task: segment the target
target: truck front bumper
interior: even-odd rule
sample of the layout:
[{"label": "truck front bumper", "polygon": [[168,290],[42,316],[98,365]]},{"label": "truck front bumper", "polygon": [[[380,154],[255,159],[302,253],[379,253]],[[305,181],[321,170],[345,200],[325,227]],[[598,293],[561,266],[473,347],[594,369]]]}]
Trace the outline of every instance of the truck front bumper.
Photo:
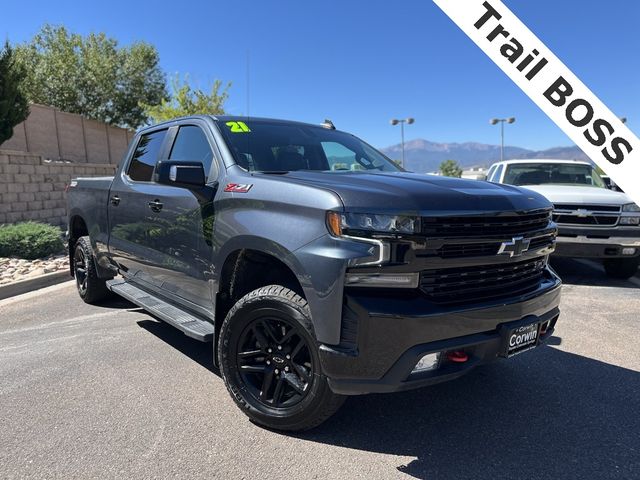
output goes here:
[{"label": "truck front bumper", "polygon": [[[536,291],[527,296],[489,304],[452,308],[437,306],[418,295],[412,297],[386,296],[381,292],[358,290],[345,293],[345,321],[350,332],[358,332],[352,345],[335,347],[321,344],[320,359],[324,374],[328,377],[330,386],[334,392],[347,395],[401,391],[450,380],[460,376],[477,366],[500,358],[505,352],[505,332],[518,327],[536,323],[545,326],[544,331],[539,331],[538,344],[547,340],[552,335],[559,313],[560,289],[561,281],[548,269],[548,276]],[[413,372],[415,366],[425,354],[440,352],[440,359],[437,368],[427,371]],[[462,352],[468,359],[463,362],[449,361],[448,352]]]},{"label": "truck front bumper", "polygon": [[566,232],[561,229],[556,240],[556,248],[553,255],[561,257],[586,258],[631,258],[640,256],[640,233],[637,229],[624,231],[608,230],[589,230],[581,231],[578,229],[572,229]]}]

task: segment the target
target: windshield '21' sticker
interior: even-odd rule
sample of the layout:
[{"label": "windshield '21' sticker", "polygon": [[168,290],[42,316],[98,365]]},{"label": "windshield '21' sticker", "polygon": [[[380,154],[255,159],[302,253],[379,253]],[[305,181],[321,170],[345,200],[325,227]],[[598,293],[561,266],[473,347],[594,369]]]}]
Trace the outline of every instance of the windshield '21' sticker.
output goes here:
[{"label": "windshield '21' sticker", "polygon": [[251,131],[247,125],[244,122],[240,121],[230,121],[225,123],[229,128],[230,126],[230,131],[233,133],[246,133]]}]

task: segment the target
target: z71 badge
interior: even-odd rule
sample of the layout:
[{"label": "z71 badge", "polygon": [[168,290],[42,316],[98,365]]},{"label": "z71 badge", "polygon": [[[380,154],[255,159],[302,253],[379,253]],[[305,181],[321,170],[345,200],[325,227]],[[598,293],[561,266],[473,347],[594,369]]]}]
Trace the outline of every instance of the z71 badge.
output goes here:
[{"label": "z71 badge", "polygon": [[253,184],[244,184],[228,183],[224,189],[224,192],[243,193],[247,193],[251,188]]}]

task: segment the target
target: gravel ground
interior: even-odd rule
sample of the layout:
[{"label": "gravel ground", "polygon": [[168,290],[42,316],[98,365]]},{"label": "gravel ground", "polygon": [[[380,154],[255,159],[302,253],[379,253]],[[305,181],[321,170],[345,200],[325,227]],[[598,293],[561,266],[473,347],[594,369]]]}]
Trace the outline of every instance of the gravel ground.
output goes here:
[{"label": "gravel ground", "polygon": [[0,257],[0,285],[3,285],[57,271],[69,269],[68,255],[63,254],[46,257],[42,259],[32,260],[13,258]]},{"label": "gravel ground", "polygon": [[174,478],[295,479],[412,478],[429,479],[574,478],[621,479],[640,478],[640,359],[637,340],[640,335],[640,279],[611,282],[596,263],[565,261],[555,266],[565,281],[561,318],[550,344],[514,358],[480,368],[456,381],[410,392],[350,398],[334,418],[312,431],[288,436],[253,426],[231,400],[219,376],[211,367],[211,345],[197,343],[126,302],[115,300],[101,306],[88,306],[80,301],[71,282],[0,302],[0,478]]}]

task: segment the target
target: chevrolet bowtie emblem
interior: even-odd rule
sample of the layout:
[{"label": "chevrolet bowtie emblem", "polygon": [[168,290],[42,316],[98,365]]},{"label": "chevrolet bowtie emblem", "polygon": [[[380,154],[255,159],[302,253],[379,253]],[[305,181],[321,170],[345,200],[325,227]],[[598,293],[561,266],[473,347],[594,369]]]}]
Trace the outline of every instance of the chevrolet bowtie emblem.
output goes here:
[{"label": "chevrolet bowtie emblem", "polygon": [[593,215],[593,212],[590,211],[585,209],[578,209],[571,213],[574,215],[580,218],[585,218]]},{"label": "chevrolet bowtie emblem", "polygon": [[511,241],[503,242],[499,248],[498,255],[505,254],[511,257],[515,257],[520,256],[529,249],[530,243],[530,239],[526,239],[520,236],[521,237],[513,237]]}]

